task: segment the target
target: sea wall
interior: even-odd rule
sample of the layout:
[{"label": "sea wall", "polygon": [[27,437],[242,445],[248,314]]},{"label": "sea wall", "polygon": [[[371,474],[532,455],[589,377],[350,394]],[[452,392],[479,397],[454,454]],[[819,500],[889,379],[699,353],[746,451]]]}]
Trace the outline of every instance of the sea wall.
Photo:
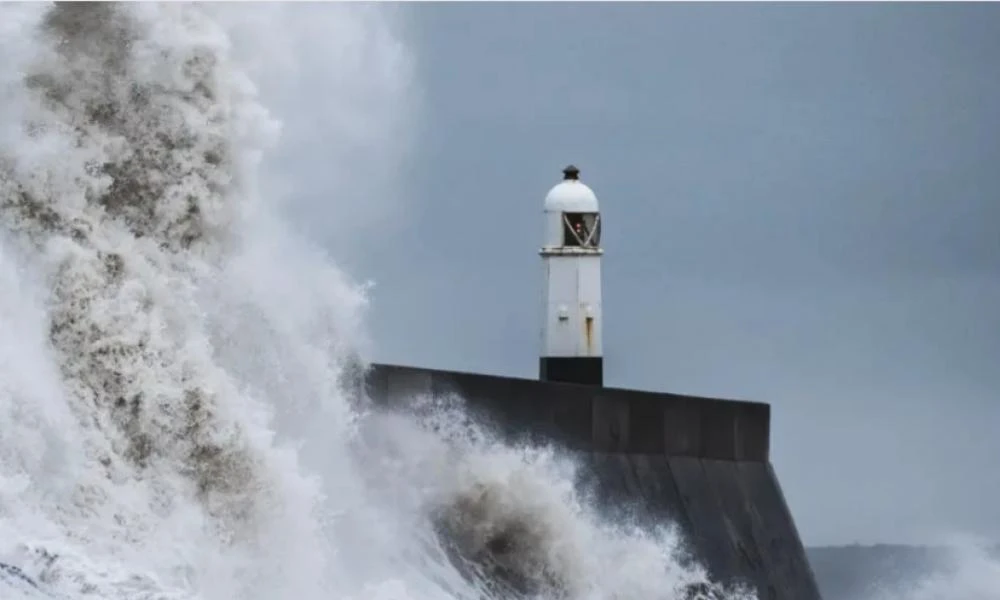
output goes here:
[{"label": "sea wall", "polygon": [[607,512],[628,509],[641,520],[676,523],[683,531],[693,554],[708,568],[715,580],[727,583],[743,582],[757,589],[760,600],[820,600],[820,596],[801,541],[769,458],[770,406],[763,403],[706,398],[377,364],[366,375],[367,394],[377,402],[390,406],[404,406],[418,395],[456,394],[465,399],[469,411],[512,441],[555,443],[576,456],[581,466],[582,482]]}]

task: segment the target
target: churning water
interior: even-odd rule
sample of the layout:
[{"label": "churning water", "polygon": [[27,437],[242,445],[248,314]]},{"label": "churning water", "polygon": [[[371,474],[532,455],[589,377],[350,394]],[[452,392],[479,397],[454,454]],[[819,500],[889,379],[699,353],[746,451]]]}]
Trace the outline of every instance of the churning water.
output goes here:
[{"label": "churning water", "polygon": [[[290,232],[259,176],[269,149],[280,142],[281,126],[259,99],[295,90],[295,65],[318,58],[295,53],[317,50],[282,28],[294,7],[126,4],[4,4],[0,5],[0,521],[0,599],[49,598],[250,600],[556,598],[588,600],[719,597],[698,567],[680,565],[680,542],[671,531],[645,532],[600,521],[573,486],[573,465],[547,449],[505,447],[464,418],[459,401],[425,399],[411,415],[377,413],[354,393],[367,289],[349,280],[324,254]],[[394,123],[392,70],[365,72],[357,56],[393,56],[400,49],[373,7],[329,7],[329,22],[308,22],[311,39],[333,35],[341,46],[319,58],[336,82],[323,100],[343,137],[325,140],[332,173],[348,178],[358,160],[394,138]],[[252,77],[270,66],[281,89],[257,89]],[[347,220],[367,207],[336,205]]]},{"label": "churning water", "polygon": [[[261,103],[251,75],[280,51],[282,7],[241,7],[241,13],[213,5],[7,4],[0,6],[0,243],[0,598],[171,599],[485,598],[516,594],[582,599],[683,597],[704,575],[675,561],[678,540],[668,531],[647,534],[602,524],[572,487],[572,465],[545,449],[507,448],[464,420],[459,406],[426,404],[421,416],[378,414],[349,389],[357,369],[366,289],[350,281],[319,251],[290,233],[258,179],[267,150],[279,140],[280,124]],[[342,29],[380,26],[369,8],[332,7]],[[357,44],[396,44],[383,30],[354,38]],[[236,52],[234,30],[258,54]],[[331,138],[330,156],[352,154]],[[366,124],[348,110],[344,122]]]}]

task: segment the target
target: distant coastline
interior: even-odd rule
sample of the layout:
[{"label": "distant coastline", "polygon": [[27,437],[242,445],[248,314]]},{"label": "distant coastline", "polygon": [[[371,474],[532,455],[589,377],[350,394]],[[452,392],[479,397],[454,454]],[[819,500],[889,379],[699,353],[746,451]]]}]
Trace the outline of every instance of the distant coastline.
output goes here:
[{"label": "distant coastline", "polygon": [[[933,574],[947,571],[951,552],[945,546],[925,546],[894,544],[881,544],[867,545],[854,544],[837,546],[812,546],[805,549],[824,600],[854,600],[867,597],[878,588],[898,589]],[[1000,561],[1000,543],[991,547],[988,552]]]}]

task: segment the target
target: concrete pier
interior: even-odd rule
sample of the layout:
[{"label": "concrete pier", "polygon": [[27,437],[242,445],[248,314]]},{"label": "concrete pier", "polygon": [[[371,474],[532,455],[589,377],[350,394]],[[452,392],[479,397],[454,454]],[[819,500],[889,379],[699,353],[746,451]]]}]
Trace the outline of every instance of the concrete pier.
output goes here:
[{"label": "concrete pier", "polygon": [[629,508],[648,522],[675,522],[683,531],[692,552],[719,583],[744,583],[756,589],[759,600],[820,600],[820,595],[802,544],[769,457],[770,407],[764,403],[726,400],[379,364],[373,365],[366,378],[368,394],[375,401],[390,406],[403,406],[418,394],[456,394],[464,398],[471,413],[493,426],[510,441],[554,443],[575,455],[582,466],[581,484],[590,488],[606,511]]}]

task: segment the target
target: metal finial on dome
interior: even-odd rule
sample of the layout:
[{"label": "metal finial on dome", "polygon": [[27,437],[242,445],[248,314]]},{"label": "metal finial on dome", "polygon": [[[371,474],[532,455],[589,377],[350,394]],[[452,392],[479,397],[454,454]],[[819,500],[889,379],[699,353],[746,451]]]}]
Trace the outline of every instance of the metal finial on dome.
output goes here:
[{"label": "metal finial on dome", "polygon": [[569,165],[563,169],[564,180],[578,180],[580,172],[578,168],[573,165]]}]

